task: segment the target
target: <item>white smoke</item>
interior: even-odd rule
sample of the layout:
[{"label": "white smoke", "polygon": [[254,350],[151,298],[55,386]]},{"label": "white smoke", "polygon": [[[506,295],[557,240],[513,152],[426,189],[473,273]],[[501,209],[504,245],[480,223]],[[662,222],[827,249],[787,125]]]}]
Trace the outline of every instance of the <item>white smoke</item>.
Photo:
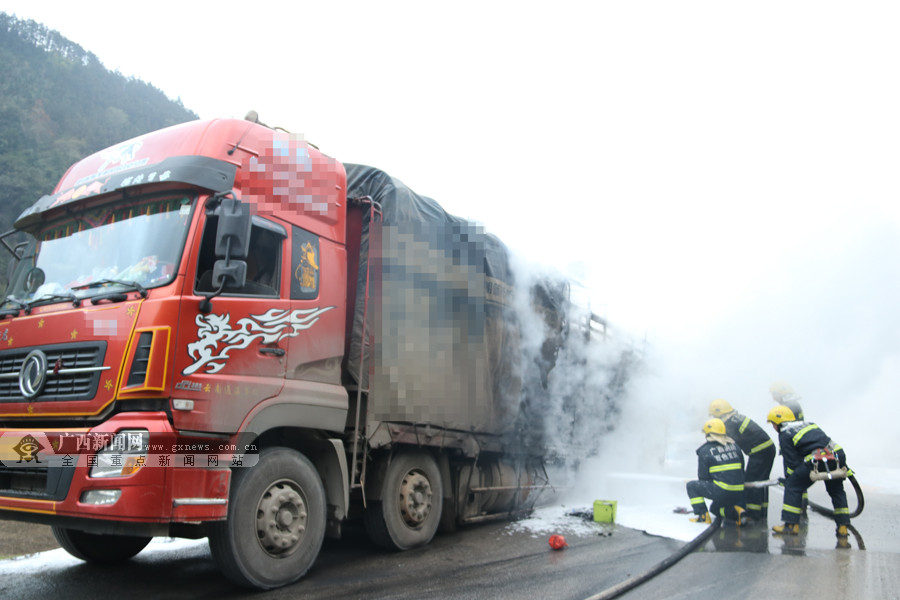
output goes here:
[{"label": "white smoke", "polygon": [[[668,476],[674,484],[666,489],[676,497],[683,494],[683,479],[693,478],[696,468],[695,449],[704,442],[700,432],[710,400],[724,398],[775,436],[765,418],[775,404],[767,389],[776,380],[787,380],[800,396],[807,420],[816,423],[844,448],[861,484],[877,485],[878,481],[866,481],[867,469],[873,479],[884,468],[896,468],[894,450],[900,406],[900,229],[894,221],[871,219],[845,223],[840,230],[827,230],[808,238],[806,246],[784,257],[776,269],[746,286],[751,291],[692,336],[654,340],[640,346],[641,364],[628,382],[627,395],[618,399],[614,411],[602,395],[579,397],[576,413],[568,401],[587,380],[589,390],[601,389],[608,383],[610,366],[619,358],[622,346],[615,343],[563,348],[549,380],[552,401],[545,407],[548,437],[558,439],[572,431],[571,450],[593,449],[581,458],[591,457],[570,482],[577,496],[600,498],[611,495],[652,494]],[[645,483],[619,482],[610,488],[608,473],[642,474]],[[543,333],[538,322],[528,336],[534,345]],[[781,462],[777,459],[771,476],[781,476]]]},{"label": "white smoke", "polygon": [[527,428],[538,427],[540,441],[546,445],[548,458],[576,465],[582,460],[596,454],[603,436],[614,429],[623,404],[629,379],[639,367],[638,351],[627,337],[621,337],[593,315],[588,300],[578,298],[578,284],[553,271],[529,268],[517,257],[512,263],[516,284],[515,305],[524,357],[523,367],[526,401],[531,403],[526,410]]}]

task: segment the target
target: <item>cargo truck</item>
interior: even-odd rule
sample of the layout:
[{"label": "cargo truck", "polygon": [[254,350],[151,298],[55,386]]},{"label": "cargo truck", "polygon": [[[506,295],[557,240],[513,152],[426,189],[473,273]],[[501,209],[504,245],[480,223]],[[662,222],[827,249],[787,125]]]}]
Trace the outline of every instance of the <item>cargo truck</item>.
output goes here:
[{"label": "cargo truck", "polygon": [[[538,436],[540,398],[527,390],[552,367],[553,348],[543,348],[543,360],[523,352],[508,251],[500,241],[376,168],[338,163],[298,137],[251,119],[198,120],[147,134],[86,157],[68,169],[54,190],[24,211],[2,241],[15,256],[0,314],[0,517],[50,525],[62,547],[77,557],[93,562],[117,562],[138,554],[154,536],[208,538],[212,555],[225,576],[243,586],[266,589],[297,581],[313,565],[325,535],[337,536],[347,519],[361,519],[375,543],[398,551],[428,543],[438,529],[510,515],[529,508],[548,483]],[[544,324],[559,335],[564,320],[554,302],[543,302]]]}]

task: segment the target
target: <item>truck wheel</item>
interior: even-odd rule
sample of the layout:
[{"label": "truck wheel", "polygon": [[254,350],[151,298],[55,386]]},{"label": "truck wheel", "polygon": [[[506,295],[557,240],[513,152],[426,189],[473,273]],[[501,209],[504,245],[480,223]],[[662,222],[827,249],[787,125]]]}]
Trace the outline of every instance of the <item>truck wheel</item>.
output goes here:
[{"label": "truck wheel", "polygon": [[326,505],[324,488],[316,469],[308,459],[298,452],[285,448],[272,448],[261,451],[257,466],[235,469],[233,473],[227,520],[213,524],[209,537],[209,545],[213,557],[223,575],[238,585],[260,589],[272,589],[297,581],[308,571],[317,557],[323,541],[326,524]]},{"label": "truck wheel", "polygon": [[62,548],[75,557],[88,562],[100,564],[112,564],[129,560],[143,550],[151,541],[153,537],[94,534],[67,528],[52,526],[52,533]]},{"label": "truck wheel", "polygon": [[371,502],[365,512],[366,529],[373,542],[389,550],[405,550],[426,544],[431,541],[441,520],[443,491],[439,468],[432,455],[424,451],[396,453],[386,467],[381,494],[381,501]]}]

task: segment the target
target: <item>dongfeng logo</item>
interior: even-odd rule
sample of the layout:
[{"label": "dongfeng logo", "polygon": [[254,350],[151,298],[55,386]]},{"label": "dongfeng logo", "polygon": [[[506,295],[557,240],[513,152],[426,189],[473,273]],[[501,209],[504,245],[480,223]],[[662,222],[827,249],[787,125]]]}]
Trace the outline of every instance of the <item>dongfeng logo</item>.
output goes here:
[{"label": "dongfeng logo", "polygon": [[48,362],[45,354],[39,350],[34,350],[27,355],[23,363],[19,373],[19,387],[24,397],[30,399],[36,397],[42,392],[47,379]]}]

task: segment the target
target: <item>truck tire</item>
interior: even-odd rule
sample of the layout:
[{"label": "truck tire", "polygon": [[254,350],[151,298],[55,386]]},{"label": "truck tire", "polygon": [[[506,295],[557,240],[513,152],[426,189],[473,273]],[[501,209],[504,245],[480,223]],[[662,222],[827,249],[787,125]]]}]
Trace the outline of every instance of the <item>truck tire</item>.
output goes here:
[{"label": "truck tire", "polygon": [[261,589],[273,589],[296,581],[306,574],[319,554],[326,529],[326,504],[324,487],[315,468],[307,458],[298,452],[287,448],[262,449],[257,466],[234,469],[226,521],[214,523],[208,537],[212,556],[225,577],[240,586]]},{"label": "truck tire", "polygon": [[379,546],[395,552],[427,544],[431,541],[441,521],[443,489],[439,468],[433,456],[425,451],[395,453],[386,468],[379,501],[370,502],[364,514],[364,520],[370,539]]},{"label": "truck tire", "polygon": [[151,541],[153,537],[96,534],[61,527],[53,526],[52,533],[62,548],[75,557],[84,561],[97,564],[113,564],[129,560],[143,550]]}]

